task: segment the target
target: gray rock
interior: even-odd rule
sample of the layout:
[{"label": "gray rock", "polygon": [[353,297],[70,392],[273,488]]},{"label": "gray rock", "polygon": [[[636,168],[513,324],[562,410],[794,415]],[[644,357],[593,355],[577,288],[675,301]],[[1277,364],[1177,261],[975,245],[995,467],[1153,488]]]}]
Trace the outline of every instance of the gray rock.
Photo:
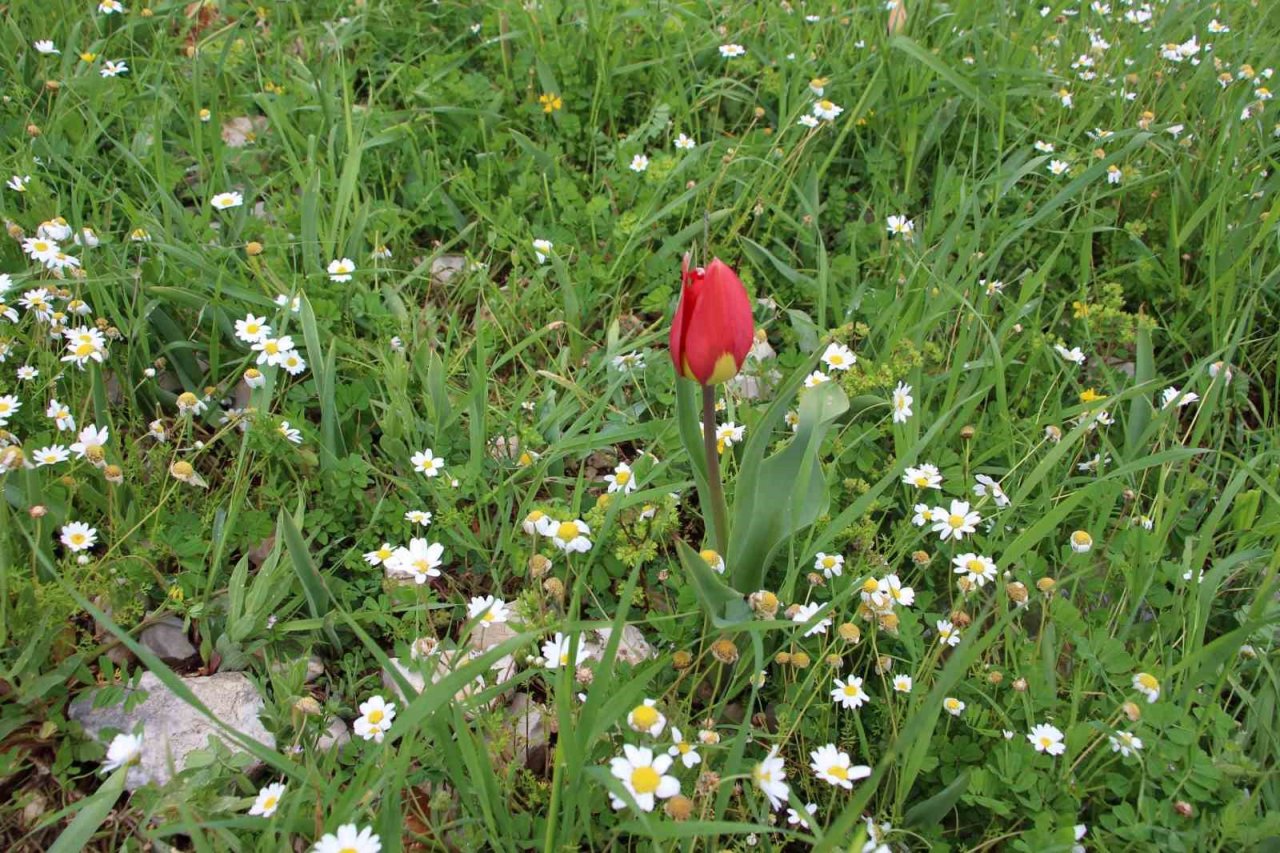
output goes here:
[{"label": "gray rock", "polygon": [[153,652],[163,661],[170,664],[186,661],[197,654],[197,649],[189,642],[182,618],[169,616],[144,629],[139,636],[139,642]]},{"label": "gray rock", "polygon": [[[233,752],[243,752],[242,747],[228,738],[223,729],[164,685],[153,673],[147,672],[141,677],[137,690],[147,692],[147,698],[126,712],[121,705],[93,708],[94,693],[85,693],[71,703],[68,716],[82,724],[87,734],[106,745],[111,741],[105,730],[130,733],[140,729],[143,739],[141,761],[129,771],[126,784],[130,790],[149,784],[164,785],[184,768],[189,753],[207,747],[210,735],[221,741]],[[224,672],[209,676],[182,678],[183,682],[220,723],[271,748],[275,747],[275,740],[258,718],[265,704],[255,686],[242,672]]]},{"label": "gray rock", "polygon": [[460,272],[466,267],[466,256],[454,254],[449,254],[436,257],[431,261],[430,276],[434,284],[445,286]]},{"label": "gray rock", "polygon": [[351,734],[347,723],[340,718],[335,717],[326,730],[318,739],[316,745],[319,750],[326,751],[344,746],[351,741]]},{"label": "gray rock", "polygon": [[[616,651],[616,659],[621,662],[637,665],[645,661],[656,657],[656,652],[637,627],[628,624],[624,626]],[[603,661],[604,652],[612,632],[612,628],[603,628],[590,631],[584,645],[587,660]]]},{"label": "gray rock", "polygon": [[[462,650],[438,649],[428,656],[406,664],[398,658],[389,658],[391,665],[413,688],[415,696],[422,693],[427,686],[426,673],[432,672],[431,683],[435,684],[452,673],[455,667],[463,666],[481,653],[475,650]],[[472,695],[491,686],[504,684],[514,677],[517,668],[513,657],[507,654],[496,661],[486,675],[477,677],[459,688],[453,697],[456,702],[474,704],[470,702]],[[403,701],[411,701],[413,697],[406,697],[401,693],[398,682],[390,669],[384,668],[382,674],[384,687]],[[498,700],[501,694],[496,694],[488,704],[492,707]],[[477,708],[467,708],[466,715],[471,716]]]}]

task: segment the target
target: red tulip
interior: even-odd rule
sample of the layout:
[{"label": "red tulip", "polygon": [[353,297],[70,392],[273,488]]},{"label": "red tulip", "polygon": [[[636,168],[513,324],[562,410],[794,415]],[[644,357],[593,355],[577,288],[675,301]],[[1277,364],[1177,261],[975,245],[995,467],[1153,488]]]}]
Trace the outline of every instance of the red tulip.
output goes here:
[{"label": "red tulip", "polygon": [[732,269],[717,258],[706,268],[690,269],[687,254],[682,265],[682,292],[670,332],[670,353],[678,373],[705,386],[723,383],[738,373],[754,341],[754,328],[751,305],[745,287]]}]

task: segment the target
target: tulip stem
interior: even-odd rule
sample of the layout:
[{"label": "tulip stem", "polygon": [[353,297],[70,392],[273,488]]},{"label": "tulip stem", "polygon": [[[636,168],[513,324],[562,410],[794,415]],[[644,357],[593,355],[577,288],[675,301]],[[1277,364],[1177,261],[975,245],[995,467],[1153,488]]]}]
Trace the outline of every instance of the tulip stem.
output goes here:
[{"label": "tulip stem", "polygon": [[707,466],[708,488],[711,505],[710,509],[715,546],[722,560],[727,560],[728,523],[727,516],[727,508],[718,460],[719,452],[716,433],[715,396],[714,386],[704,385],[702,389],[703,405],[702,417],[704,445]]}]

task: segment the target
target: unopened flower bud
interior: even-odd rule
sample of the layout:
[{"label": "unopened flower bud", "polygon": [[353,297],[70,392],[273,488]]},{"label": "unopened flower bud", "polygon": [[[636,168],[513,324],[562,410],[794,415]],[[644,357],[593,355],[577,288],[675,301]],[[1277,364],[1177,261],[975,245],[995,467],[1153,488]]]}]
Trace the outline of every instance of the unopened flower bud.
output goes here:
[{"label": "unopened flower bud", "polygon": [[825,661],[827,665],[833,668],[841,668],[843,661],[840,655],[832,653],[825,656]]},{"label": "unopened flower bud", "polygon": [[1028,684],[1024,678],[1017,678],[1012,684],[1013,689],[1018,692],[1026,692]]},{"label": "unopened flower bud", "polygon": [[263,253],[264,247],[259,241],[252,241],[246,244],[245,249],[246,254],[250,256],[257,256]]},{"label": "unopened flower bud", "polygon": [[553,599],[558,603],[562,604],[565,596],[565,588],[563,583],[559,578],[553,577],[548,577],[543,583],[543,588],[547,595]]},{"label": "unopened flower bud", "polygon": [[1014,603],[1019,605],[1023,604],[1028,600],[1029,592],[1025,585],[1020,582],[1015,581],[1007,583],[1005,589],[1009,597]]},{"label": "unopened flower bud", "polygon": [[552,561],[547,557],[541,554],[533,554],[528,561],[528,568],[531,578],[537,579],[543,576],[549,571],[552,566]]},{"label": "unopened flower bud", "polygon": [[993,670],[988,674],[987,679],[988,683],[995,685],[1001,684],[1004,676],[999,670]]},{"label": "unopened flower bud", "polygon": [[780,604],[776,594],[765,589],[751,594],[748,599],[749,604],[754,612],[763,617],[771,619],[775,616]]},{"label": "unopened flower bud", "polygon": [[664,806],[664,811],[670,819],[677,822],[686,820],[692,815],[694,804],[692,800],[682,795],[677,795],[668,799]]},{"label": "unopened flower bud", "polygon": [[791,663],[796,667],[802,669],[807,668],[811,663],[811,657],[805,652],[799,651],[792,654],[791,659]]},{"label": "unopened flower bud", "polygon": [[122,484],[124,480],[123,472],[120,466],[113,464],[108,464],[103,469],[104,476],[107,481],[114,484]]},{"label": "unopened flower bud", "polygon": [[727,637],[721,637],[714,642],[711,647],[711,653],[716,660],[726,665],[733,665],[738,659],[739,655],[739,651],[735,643]]},{"label": "unopened flower bud", "polygon": [[959,434],[962,439],[967,441],[974,437],[976,430],[974,426],[970,424],[966,424],[961,429]]},{"label": "unopened flower bud", "polygon": [[855,624],[850,622],[840,623],[837,629],[838,635],[847,642],[855,645],[860,642],[861,634],[861,629]]},{"label": "unopened flower bud", "polygon": [[44,517],[47,513],[47,506],[38,504],[29,508],[29,516],[34,519],[38,519]]},{"label": "unopened flower bud", "polygon": [[790,663],[792,657],[790,653],[786,651],[780,651],[776,653],[774,660],[777,665],[785,665]]},{"label": "unopened flower bud", "polygon": [[1053,578],[1045,576],[1036,581],[1036,585],[1039,591],[1046,594],[1051,594],[1056,585],[1056,581]]},{"label": "unopened flower bud", "polygon": [[1175,811],[1182,817],[1189,818],[1193,816],[1194,812],[1193,806],[1188,802],[1180,800],[1175,802],[1174,807]]},{"label": "unopened flower bud", "polygon": [[692,663],[692,654],[686,650],[676,650],[672,656],[672,664],[674,669],[679,670],[687,669]]},{"label": "unopened flower bud", "polygon": [[887,655],[879,655],[877,659],[875,666],[876,673],[882,675],[891,671],[893,666],[893,659]]},{"label": "unopened flower bud", "polygon": [[587,666],[579,666],[575,671],[575,679],[578,684],[586,686],[591,684],[594,679],[594,670]]},{"label": "unopened flower bud", "polygon": [[1136,722],[1140,720],[1142,714],[1140,706],[1131,701],[1126,701],[1122,706],[1122,711],[1131,722]]},{"label": "unopened flower bud", "polygon": [[311,716],[317,716],[323,713],[323,709],[319,702],[310,695],[300,697],[296,700],[293,706],[294,710],[301,714]]},{"label": "unopened flower bud", "polygon": [[928,551],[921,550],[917,550],[911,553],[911,558],[914,564],[918,566],[924,566],[929,564],[931,560],[931,556]]}]

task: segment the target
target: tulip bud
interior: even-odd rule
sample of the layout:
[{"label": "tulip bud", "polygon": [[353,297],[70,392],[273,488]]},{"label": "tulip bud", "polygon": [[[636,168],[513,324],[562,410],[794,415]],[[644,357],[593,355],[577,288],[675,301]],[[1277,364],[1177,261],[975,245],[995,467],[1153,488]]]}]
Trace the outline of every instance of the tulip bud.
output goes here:
[{"label": "tulip bud", "polygon": [[738,373],[753,343],[754,329],[751,304],[744,286],[732,269],[717,258],[706,268],[690,269],[687,254],[682,267],[682,292],[672,324],[669,342],[673,364],[680,375],[706,386],[723,383]]}]

